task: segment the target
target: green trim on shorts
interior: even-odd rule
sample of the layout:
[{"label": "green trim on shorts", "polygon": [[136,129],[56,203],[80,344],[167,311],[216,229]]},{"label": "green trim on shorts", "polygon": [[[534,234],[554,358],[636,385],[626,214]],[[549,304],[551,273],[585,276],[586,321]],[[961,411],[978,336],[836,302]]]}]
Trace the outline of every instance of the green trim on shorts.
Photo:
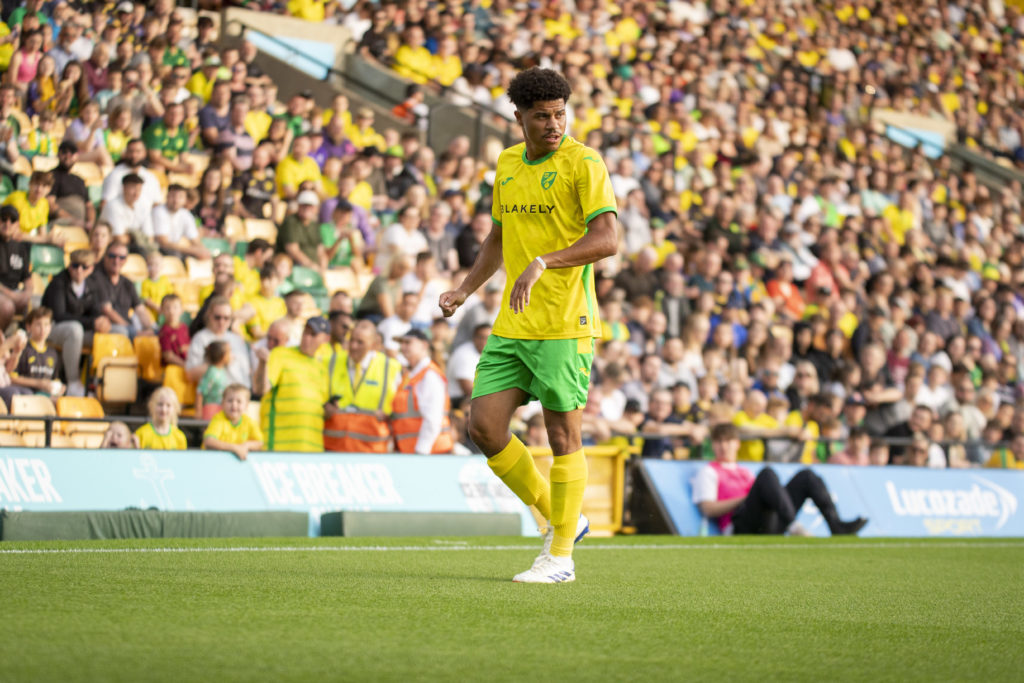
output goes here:
[{"label": "green trim on shorts", "polygon": [[589,337],[570,339],[549,339],[541,340],[505,338],[492,334],[488,340],[477,365],[472,394],[472,399],[517,387],[527,393],[529,399],[538,399],[544,408],[557,412],[570,412],[586,405],[590,382],[590,372],[593,359],[593,339]]}]

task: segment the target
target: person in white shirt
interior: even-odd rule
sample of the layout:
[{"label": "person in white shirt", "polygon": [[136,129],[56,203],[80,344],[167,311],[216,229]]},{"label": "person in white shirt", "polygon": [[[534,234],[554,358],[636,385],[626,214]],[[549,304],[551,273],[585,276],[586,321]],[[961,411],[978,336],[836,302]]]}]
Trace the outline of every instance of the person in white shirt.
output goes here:
[{"label": "person in white shirt", "polygon": [[147,151],[145,145],[141,139],[136,138],[129,141],[120,161],[103,181],[102,190],[102,200],[105,204],[117,198],[122,197],[123,179],[130,174],[134,174],[142,179],[142,190],[140,196],[140,202],[148,213],[154,206],[163,202],[163,191],[155,175],[143,165],[147,157]]},{"label": "person in white shirt", "polygon": [[141,242],[151,241],[154,235],[151,206],[147,206],[141,199],[143,184],[142,178],[136,174],[131,173],[123,177],[122,184],[122,195],[111,200],[104,205],[99,221],[107,223],[111,226],[113,236],[131,235],[138,246],[145,247]]},{"label": "person in white shirt", "polygon": [[420,210],[412,205],[400,209],[398,220],[385,229],[379,242],[375,265],[379,272],[387,272],[391,260],[397,255],[404,254],[414,258],[420,253],[429,249],[425,236],[419,229],[421,221]]},{"label": "person in white shirt", "polygon": [[187,196],[185,188],[178,184],[171,184],[168,189],[166,204],[157,206],[153,210],[152,217],[153,235],[163,254],[186,255],[201,260],[210,259],[210,252],[202,245],[194,216],[185,206]]},{"label": "person in white shirt", "polygon": [[481,323],[474,328],[472,339],[454,348],[449,358],[447,366],[447,381],[450,398],[455,403],[471,396],[476,367],[492,328],[489,323]]},{"label": "person in white shirt", "polygon": [[384,350],[394,358],[399,351],[398,338],[407,333],[413,327],[412,317],[418,306],[420,297],[417,292],[405,291],[396,306],[394,314],[382,320],[378,325],[378,331],[382,337]]},{"label": "person in white shirt", "polygon": [[411,389],[415,397],[421,422],[413,451],[414,453],[427,454],[434,452],[436,443],[445,427],[445,409],[448,404],[445,378],[437,370],[431,359],[429,341],[424,331],[413,329],[399,339],[402,354],[408,362],[407,378],[416,378],[420,373],[425,371],[421,379],[413,384]]}]

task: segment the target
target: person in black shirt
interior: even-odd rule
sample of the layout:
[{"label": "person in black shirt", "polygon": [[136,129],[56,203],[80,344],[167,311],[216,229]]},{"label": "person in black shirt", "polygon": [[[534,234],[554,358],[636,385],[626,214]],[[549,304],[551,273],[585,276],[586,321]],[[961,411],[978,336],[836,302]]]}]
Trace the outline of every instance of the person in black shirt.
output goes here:
[{"label": "person in black shirt", "polygon": [[80,364],[83,345],[90,344],[94,332],[107,333],[111,328],[111,320],[102,314],[94,283],[88,282],[88,276],[92,273],[95,260],[93,252],[87,249],[72,251],[68,268],[54,276],[42,295],[42,305],[53,311],[53,326],[48,339],[50,343],[61,350],[61,355],[68,379],[67,396],[83,396],[84,390],[80,376]]},{"label": "person in black shirt", "polygon": [[95,222],[95,206],[89,201],[87,188],[83,179],[70,171],[78,159],[78,151],[76,145],[69,141],[64,141],[58,147],[58,165],[52,172],[53,183],[48,200],[51,208],[50,218],[55,222],[83,227],[92,226]]},{"label": "person in black shirt", "polygon": [[8,205],[0,208],[0,331],[6,330],[16,314],[26,312],[30,304],[32,294],[30,245],[22,240],[22,232],[20,228],[20,215],[16,208]]},{"label": "person in black shirt", "polygon": [[153,328],[153,319],[138,294],[133,283],[119,274],[128,256],[128,247],[119,243],[113,243],[108,248],[100,265],[88,278],[90,286],[94,288],[100,310],[111,322],[111,332],[134,338],[136,334]]},{"label": "person in black shirt", "polygon": [[374,11],[371,28],[365,32],[357,47],[362,57],[384,62],[391,52],[390,45],[390,40],[397,37],[394,29],[389,22],[387,12],[383,7]]}]

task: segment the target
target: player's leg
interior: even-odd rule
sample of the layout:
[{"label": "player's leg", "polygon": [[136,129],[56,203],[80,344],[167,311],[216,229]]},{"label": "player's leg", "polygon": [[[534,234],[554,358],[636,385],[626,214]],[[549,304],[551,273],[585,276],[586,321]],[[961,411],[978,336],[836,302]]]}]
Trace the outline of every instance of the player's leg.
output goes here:
[{"label": "player's leg", "polygon": [[488,458],[488,464],[498,477],[526,504],[534,506],[545,520],[550,518],[550,485],[537,469],[532,456],[519,438],[511,434],[509,427],[512,416],[516,409],[527,400],[531,375],[518,355],[518,340],[511,340],[491,335],[477,365],[470,415],[469,436]]},{"label": "player's leg", "polygon": [[544,408],[544,416],[554,460],[550,475],[551,483],[551,518],[553,533],[550,554],[556,557],[571,557],[573,546],[582,536],[580,524],[587,528],[586,519],[581,517],[583,497],[587,481],[588,469],[582,444],[582,410],[578,409],[567,412],[559,412]]},{"label": "player's leg", "polygon": [[488,464],[496,475],[526,504],[536,507],[545,520],[550,518],[550,485],[536,467],[533,457],[521,440],[510,432],[509,427],[512,415],[527,397],[526,392],[517,388],[510,388],[502,391],[473,398],[471,407],[469,433],[474,442],[488,458]]},{"label": "player's leg", "polygon": [[795,475],[787,484],[785,489],[795,509],[799,510],[808,498],[813,501],[826,521],[833,535],[842,535],[855,534],[867,523],[866,519],[860,517],[847,522],[840,520],[835,505],[827,488],[821,478],[810,469],[803,469]]}]

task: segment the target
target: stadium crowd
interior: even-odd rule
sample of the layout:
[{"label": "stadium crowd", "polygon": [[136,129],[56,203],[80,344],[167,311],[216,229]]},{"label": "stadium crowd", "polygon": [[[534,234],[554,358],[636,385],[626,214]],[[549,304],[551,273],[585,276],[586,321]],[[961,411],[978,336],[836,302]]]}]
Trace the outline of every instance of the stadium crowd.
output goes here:
[{"label": "stadium crowd", "polygon": [[[710,457],[709,426],[730,421],[746,436],[739,459],[939,467],[1024,466],[1024,257],[1019,184],[991,190],[970,169],[891,141],[876,114],[887,111],[953,125],[957,140],[1007,165],[1024,168],[1021,112],[1024,17],[1003,3],[851,1],[568,2],[354,3],[295,0],[247,6],[346,26],[361,57],[378,61],[410,81],[409,98],[391,113],[411,125],[424,114],[424,89],[511,118],[504,87],[517,70],[534,64],[559,69],[572,85],[570,133],[602,153],[620,206],[621,252],[596,267],[603,326],[584,420],[587,442],[634,444],[645,457]],[[0,328],[24,318],[30,340],[8,334],[8,377],[0,372],[0,393],[82,394],[80,350],[94,332],[159,337],[163,364],[179,367],[199,387],[194,414],[213,419],[241,389],[264,402],[263,431],[273,422],[273,398],[309,377],[321,377],[322,395],[292,396],[313,406],[331,402],[325,422],[285,426],[291,448],[319,429],[321,444],[340,451],[403,447],[415,452],[475,450],[464,432],[475,363],[502,301],[503,281],[491,282],[451,320],[440,318],[437,296],[466,273],[488,231],[494,159],[460,136],[438,151],[423,145],[417,126],[381,127],[372,108],[351,109],[341,93],[324,109],[306,92],[277,103],[277,89],[254,62],[255,46],[218,49],[216,24],[204,15],[189,26],[170,0],[81,6],[30,0],[0,25],[0,165],[7,194],[1,214]],[[29,243],[55,244],[70,252],[70,265],[41,292],[31,290]],[[540,411],[527,404],[516,421],[528,445],[545,445]],[[160,402],[180,403],[157,391],[152,407],[157,434],[168,424]],[[210,281],[204,288],[180,276],[186,263]],[[133,256],[142,256],[149,271],[121,275]],[[52,364],[29,362],[50,338]],[[65,228],[83,228],[85,243],[69,244]],[[33,293],[52,313],[32,317]]]}]

